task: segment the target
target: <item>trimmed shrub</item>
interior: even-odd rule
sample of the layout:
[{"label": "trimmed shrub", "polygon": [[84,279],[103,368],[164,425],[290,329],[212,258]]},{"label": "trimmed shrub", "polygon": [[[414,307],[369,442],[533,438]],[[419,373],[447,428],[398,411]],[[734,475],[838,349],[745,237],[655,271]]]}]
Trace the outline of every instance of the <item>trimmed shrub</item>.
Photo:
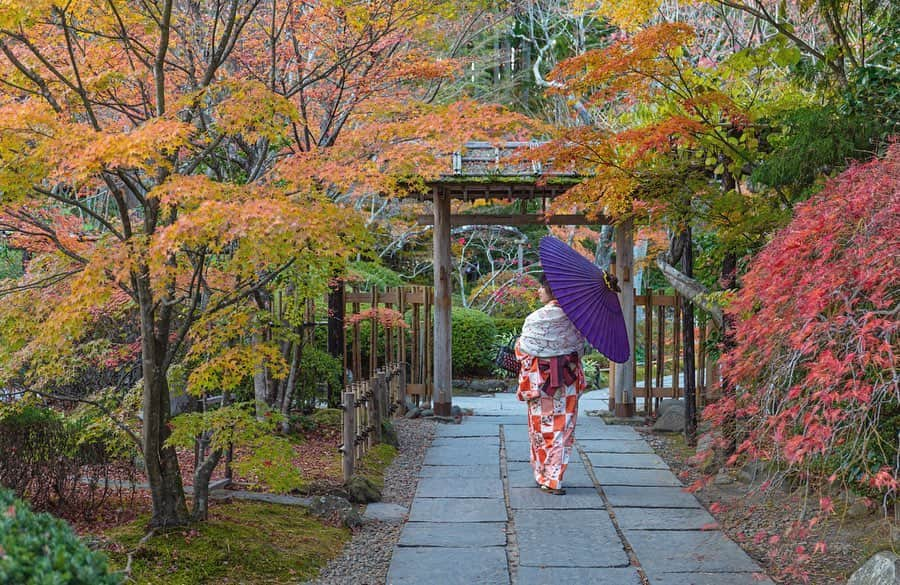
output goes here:
[{"label": "trimmed shrub", "polygon": [[78,539],[68,524],[46,513],[35,513],[23,502],[15,498],[10,490],[0,489],[0,510],[4,511],[0,516],[0,583],[74,585],[116,585],[122,582],[120,576],[108,572],[105,556],[91,550]]},{"label": "trimmed shrub", "polygon": [[525,318],[494,318],[495,327],[498,335],[508,335],[517,336],[521,334],[522,327],[524,323]]},{"label": "trimmed shrub", "polygon": [[319,383],[324,383],[333,390],[341,387],[343,364],[341,360],[317,348],[308,347],[303,350],[300,365],[300,373],[298,378],[297,399],[301,409],[308,412],[315,407],[316,399],[321,398],[316,395]]},{"label": "trimmed shrub", "polygon": [[476,375],[490,372],[492,367],[493,349],[493,343],[497,332],[493,319],[485,313],[476,310],[461,308],[452,308],[452,366],[454,376]]}]

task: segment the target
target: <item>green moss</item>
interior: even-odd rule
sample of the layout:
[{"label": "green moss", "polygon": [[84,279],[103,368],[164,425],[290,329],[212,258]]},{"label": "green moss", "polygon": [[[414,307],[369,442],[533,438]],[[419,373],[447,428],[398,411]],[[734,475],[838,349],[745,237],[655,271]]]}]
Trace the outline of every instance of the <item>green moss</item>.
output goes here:
[{"label": "green moss", "polygon": [[[154,536],[133,555],[132,581],[139,584],[181,585],[220,584],[262,584],[295,583],[314,577],[327,561],[339,553],[350,536],[349,530],[327,526],[307,515],[304,508],[257,502],[237,502],[212,506],[208,522]],[[144,535],[147,517],[111,531],[105,535],[116,546],[110,546],[110,561],[115,568],[121,570],[126,564],[128,552],[135,550]]]},{"label": "green moss", "polygon": [[359,473],[370,480],[378,486],[379,490],[383,489],[384,481],[384,471],[391,463],[397,455],[397,449],[392,446],[385,444],[376,444],[368,451],[359,464]]}]

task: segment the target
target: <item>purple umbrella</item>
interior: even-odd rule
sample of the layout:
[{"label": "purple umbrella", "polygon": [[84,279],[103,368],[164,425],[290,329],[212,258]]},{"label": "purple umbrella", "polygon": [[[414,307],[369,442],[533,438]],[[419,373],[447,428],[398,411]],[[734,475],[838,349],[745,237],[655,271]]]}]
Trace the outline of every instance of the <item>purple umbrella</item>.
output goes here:
[{"label": "purple umbrella", "polygon": [[617,294],[606,285],[603,271],[580,254],[558,239],[548,236],[540,241],[539,253],[545,276],[562,309],[573,324],[595,348],[614,362],[623,363],[628,360],[630,349],[623,314]]}]

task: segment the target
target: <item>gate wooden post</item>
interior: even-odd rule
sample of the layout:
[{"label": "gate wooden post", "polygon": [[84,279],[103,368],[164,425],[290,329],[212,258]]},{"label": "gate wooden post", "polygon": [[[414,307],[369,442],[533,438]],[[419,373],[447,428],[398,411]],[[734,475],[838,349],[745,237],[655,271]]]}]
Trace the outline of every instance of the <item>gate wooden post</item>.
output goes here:
[{"label": "gate wooden post", "polygon": [[433,236],[434,302],[434,371],[433,410],[437,416],[450,416],[452,404],[451,285],[451,275],[452,271],[450,241],[451,217],[450,198],[435,187],[433,191],[434,221]]},{"label": "gate wooden post", "polygon": [[342,408],[343,410],[342,462],[343,476],[344,482],[349,481],[352,477],[354,469],[354,457],[356,452],[355,441],[356,437],[355,402],[355,392],[343,392]]}]

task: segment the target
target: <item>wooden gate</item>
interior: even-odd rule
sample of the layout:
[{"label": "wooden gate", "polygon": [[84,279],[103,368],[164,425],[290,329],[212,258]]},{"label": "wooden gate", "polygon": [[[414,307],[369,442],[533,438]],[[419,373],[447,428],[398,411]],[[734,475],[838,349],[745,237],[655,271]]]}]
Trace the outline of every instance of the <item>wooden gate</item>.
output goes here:
[{"label": "wooden gate", "polygon": [[[644,402],[644,412],[648,415],[653,413],[661,398],[681,398],[683,394],[682,381],[684,366],[681,351],[681,336],[683,301],[679,295],[654,294],[651,288],[645,295],[635,295],[635,311],[632,316],[635,334],[634,351],[642,350],[643,357],[636,356],[634,363],[636,385],[633,391],[635,399],[642,398]],[[711,320],[700,321],[695,332],[695,378],[697,407],[702,408],[711,397],[710,393],[718,383],[718,369],[715,360],[710,358],[707,340],[715,331],[715,325]],[[610,363],[610,388],[614,387],[617,364]],[[638,323],[638,313],[642,308],[643,323]]]},{"label": "wooden gate", "polygon": [[[364,380],[370,378],[382,367],[394,364],[402,364],[407,368],[406,393],[417,404],[430,403],[432,398],[433,324],[433,288],[424,286],[410,286],[382,289],[375,287],[364,291],[355,286],[344,294],[347,333],[344,337],[344,367],[352,373],[353,380]],[[398,321],[390,316],[401,317],[406,326],[383,324]]]}]

